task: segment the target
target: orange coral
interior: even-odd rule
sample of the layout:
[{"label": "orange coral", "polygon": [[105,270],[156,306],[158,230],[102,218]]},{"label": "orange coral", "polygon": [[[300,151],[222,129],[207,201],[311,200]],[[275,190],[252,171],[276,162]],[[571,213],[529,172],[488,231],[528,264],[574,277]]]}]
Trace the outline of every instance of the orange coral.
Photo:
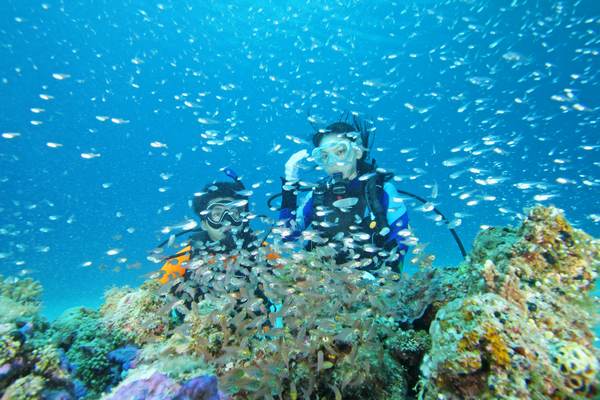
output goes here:
[{"label": "orange coral", "polygon": [[478,342],[479,336],[475,331],[472,331],[465,333],[458,343],[458,350],[462,352],[463,351],[468,349],[472,349],[477,343]]},{"label": "orange coral", "polygon": [[489,351],[492,356],[492,360],[498,365],[502,367],[507,367],[510,363],[510,356],[508,350],[508,348],[506,344],[499,334],[493,327],[488,325],[486,328],[484,336],[487,342]]}]

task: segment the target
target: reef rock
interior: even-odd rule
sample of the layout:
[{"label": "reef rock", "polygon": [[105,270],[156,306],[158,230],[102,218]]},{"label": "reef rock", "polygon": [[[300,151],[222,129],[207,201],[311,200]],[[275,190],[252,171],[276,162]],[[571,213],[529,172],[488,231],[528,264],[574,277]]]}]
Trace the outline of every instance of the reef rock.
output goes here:
[{"label": "reef rock", "polygon": [[452,398],[470,399],[527,398],[562,399],[592,397],[598,394],[599,351],[593,346],[592,326],[597,312],[589,291],[596,279],[600,263],[599,242],[581,231],[572,228],[557,208],[536,207],[530,211],[526,220],[517,228],[490,229],[479,234],[468,262],[439,280],[461,282],[447,292],[450,302],[441,305],[430,328],[431,348],[422,364],[421,396],[427,399]]},{"label": "reef rock", "polygon": [[599,354],[590,328],[597,318],[597,307],[590,291],[598,275],[600,246],[597,240],[570,226],[558,208],[535,207],[519,227],[489,228],[478,235],[469,258],[456,267],[436,269],[426,266],[416,275],[403,278],[389,270],[381,270],[376,278],[366,276],[360,271],[333,263],[332,248],[319,248],[312,252],[299,252],[274,242],[274,250],[282,255],[276,260],[243,251],[233,260],[192,260],[189,279],[162,285],[155,280],[144,283],[139,289],[110,289],[100,312],[81,308],[68,311],[51,326],[38,318],[40,286],[32,281],[0,280],[0,311],[7,306],[10,312],[0,316],[0,399],[96,399],[104,393],[104,399],[224,399],[218,387],[233,399],[313,398],[377,400],[390,399],[566,399],[591,398],[599,394]]}]

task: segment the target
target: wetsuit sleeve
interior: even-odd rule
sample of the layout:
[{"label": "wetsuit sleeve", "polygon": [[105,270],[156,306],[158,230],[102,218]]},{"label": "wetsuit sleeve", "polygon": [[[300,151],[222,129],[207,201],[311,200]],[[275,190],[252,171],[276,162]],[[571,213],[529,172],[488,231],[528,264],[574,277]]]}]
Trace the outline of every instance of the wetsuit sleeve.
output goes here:
[{"label": "wetsuit sleeve", "polygon": [[290,190],[282,189],[282,203],[279,216],[279,219],[282,223],[284,227],[291,229],[292,233],[284,238],[285,241],[289,241],[294,240],[301,236],[301,232],[309,226],[312,220],[313,213],[312,206],[312,192],[309,192],[301,198],[298,205],[298,197],[296,193],[296,188]]},{"label": "wetsuit sleeve", "polygon": [[307,193],[301,200],[301,202],[296,211],[296,222],[297,228],[301,231],[307,229],[311,223],[314,217],[314,209],[313,204],[312,191]]},{"label": "wetsuit sleeve", "polygon": [[390,230],[385,239],[386,247],[397,247],[402,257],[406,254],[408,247],[405,242],[405,237],[399,233],[408,228],[409,219],[407,209],[404,203],[400,198],[395,187],[392,183],[388,182],[384,186],[383,197],[383,203],[386,210],[387,219]]}]

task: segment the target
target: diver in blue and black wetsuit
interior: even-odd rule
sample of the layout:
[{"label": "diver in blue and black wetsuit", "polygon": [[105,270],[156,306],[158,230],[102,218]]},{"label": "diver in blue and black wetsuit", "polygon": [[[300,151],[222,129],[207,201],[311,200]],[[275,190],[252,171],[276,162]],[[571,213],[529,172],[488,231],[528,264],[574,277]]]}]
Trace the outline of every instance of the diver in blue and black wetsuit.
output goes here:
[{"label": "diver in blue and black wetsuit", "polygon": [[352,124],[345,122],[337,122],[315,132],[311,138],[315,147],[311,155],[315,162],[329,175],[298,201],[298,195],[302,190],[299,185],[299,163],[309,156],[306,149],[296,153],[286,162],[280,217],[286,227],[291,229],[291,233],[284,239],[291,240],[302,236],[305,241],[305,247],[310,250],[316,246],[327,245],[336,248],[336,260],[338,264],[349,262],[356,268],[372,272],[386,265],[400,273],[407,248],[405,241],[408,225],[407,210],[391,181],[393,174],[378,171],[374,161],[368,162],[370,135],[371,131],[366,123],[361,122],[357,117],[353,117]]}]

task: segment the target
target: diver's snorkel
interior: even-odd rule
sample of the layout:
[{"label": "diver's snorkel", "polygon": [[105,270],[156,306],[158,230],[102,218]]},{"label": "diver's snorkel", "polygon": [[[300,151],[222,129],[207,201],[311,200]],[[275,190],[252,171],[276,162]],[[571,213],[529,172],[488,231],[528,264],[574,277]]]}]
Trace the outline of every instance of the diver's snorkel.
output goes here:
[{"label": "diver's snorkel", "polygon": [[222,171],[229,177],[235,181],[235,182],[239,182],[241,185],[241,179],[233,169],[229,167],[224,167]]}]

